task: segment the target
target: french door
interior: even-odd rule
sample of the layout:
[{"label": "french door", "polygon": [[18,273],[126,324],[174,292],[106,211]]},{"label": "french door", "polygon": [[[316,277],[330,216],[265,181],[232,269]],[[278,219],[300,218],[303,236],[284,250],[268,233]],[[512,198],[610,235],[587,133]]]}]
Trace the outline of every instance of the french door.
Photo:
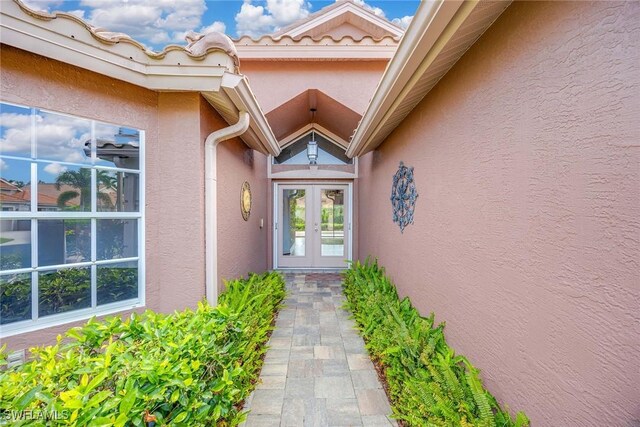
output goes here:
[{"label": "french door", "polygon": [[275,246],[275,268],[342,268],[347,266],[346,261],[350,256],[351,227],[350,220],[350,186],[346,184],[275,184],[276,196],[274,234],[276,242]]}]

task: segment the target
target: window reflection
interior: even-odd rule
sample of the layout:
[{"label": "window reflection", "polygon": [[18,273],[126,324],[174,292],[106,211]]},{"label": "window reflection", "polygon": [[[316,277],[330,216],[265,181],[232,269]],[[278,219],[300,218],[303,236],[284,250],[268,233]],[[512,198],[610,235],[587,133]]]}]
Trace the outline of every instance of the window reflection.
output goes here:
[{"label": "window reflection", "polygon": [[50,160],[60,162],[83,163],[91,163],[91,154],[85,152],[85,142],[91,140],[91,122],[90,120],[37,110],[35,117],[36,143],[36,155],[38,159]]},{"label": "window reflection", "polygon": [[31,220],[26,220],[10,219],[10,220],[0,220],[0,270],[11,270],[31,267]]},{"label": "window reflection", "polygon": [[127,262],[114,264],[100,265],[97,268],[97,304],[99,305],[131,299],[138,296],[138,262]]},{"label": "window reflection", "polygon": [[139,164],[140,134],[138,130],[132,129],[125,127],[100,123],[96,123],[96,165],[133,169],[139,169]]},{"label": "window reflection", "polygon": [[[319,133],[315,133],[315,139],[317,143],[318,153],[317,164],[324,165],[343,165],[352,164],[353,160],[346,156],[345,148],[334,143]],[[282,149],[281,154],[273,158],[274,164],[307,165],[310,163],[307,153],[307,146],[311,138],[311,132],[293,143]]]},{"label": "window reflection", "polygon": [[117,219],[97,219],[97,260],[104,260],[135,257],[138,255],[138,235],[137,220],[133,219],[127,219],[123,220]]},{"label": "window reflection", "polygon": [[38,287],[39,315],[44,316],[90,307],[91,305],[91,280],[90,267],[84,268],[68,268],[39,273]]},{"label": "window reflection", "polygon": [[24,320],[29,320],[32,318],[31,309],[31,273],[23,273],[21,274],[0,275],[0,324],[6,324]]},{"label": "window reflection", "polygon": [[[32,158],[31,147],[32,133],[31,109],[0,103],[0,155],[7,155],[19,157]],[[3,165],[0,160],[0,166]],[[4,168],[0,167],[1,171]]]},{"label": "window reflection", "polygon": [[344,227],[344,190],[331,190],[323,189],[321,192],[321,256],[344,256],[344,240],[345,236]]},{"label": "window reflection", "polygon": [[97,210],[100,212],[139,212],[139,175],[135,173],[115,172],[97,169]]},{"label": "window reflection", "polygon": [[57,265],[91,261],[91,223],[89,219],[70,220],[38,220],[38,266]]},{"label": "window reflection", "polygon": [[299,189],[293,190],[285,189],[283,196],[283,236],[283,255],[290,256],[305,256],[306,211],[305,202],[305,190]]},{"label": "window reflection", "polygon": [[24,160],[9,159],[0,157],[0,210],[4,212],[29,212],[31,209],[31,162]]},{"label": "window reflection", "polygon": [[[92,307],[92,302],[101,305],[138,298],[139,256],[138,232],[142,220],[140,212],[140,161],[139,154],[143,131],[31,108],[0,104],[0,324],[32,320],[36,326],[42,317]],[[124,219],[120,212],[129,212]],[[122,258],[135,259],[124,262]],[[15,325],[17,331],[23,326]]]},{"label": "window reflection", "polygon": [[86,212],[91,211],[91,169],[65,165],[58,163],[40,163],[38,168],[37,202],[39,211],[77,211]]}]

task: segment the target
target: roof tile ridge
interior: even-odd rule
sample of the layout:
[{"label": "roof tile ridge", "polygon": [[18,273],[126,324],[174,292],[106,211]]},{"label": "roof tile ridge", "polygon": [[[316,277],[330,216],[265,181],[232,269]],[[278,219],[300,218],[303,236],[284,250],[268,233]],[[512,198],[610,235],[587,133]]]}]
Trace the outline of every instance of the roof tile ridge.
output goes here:
[{"label": "roof tile ridge", "polygon": [[367,35],[356,37],[347,34],[337,38],[330,34],[326,34],[321,37],[316,37],[309,35],[295,36],[285,35],[274,37],[271,35],[267,34],[255,39],[251,36],[245,35],[237,39],[233,39],[233,43],[240,44],[250,42],[257,45],[265,39],[267,39],[276,44],[281,44],[284,42],[298,43],[304,41],[309,40],[315,43],[321,43],[330,40],[334,43],[340,43],[346,39],[350,39],[355,43],[359,43],[365,40],[370,40],[375,43],[380,43],[386,40],[389,40],[395,43],[399,42],[401,38],[391,35],[386,35],[379,37],[374,37],[370,35]]},{"label": "roof tile ridge", "polygon": [[194,60],[204,60],[208,54],[214,51],[221,51],[227,53],[224,49],[217,47],[211,47],[207,49],[201,54],[195,55],[185,46],[174,44],[166,45],[161,51],[157,52],[147,47],[127,34],[116,32],[112,32],[104,28],[94,26],[75,15],[65,12],[58,11],[51,13],[31,9],[21,0],[13,0],[25,14],[42,21],[52,21],[56,19],[61,18],[71,21],[83,27],[93,38],[102,43],[108,45],[116,45],[120,43],[126,43],[138,48],[149,57],[153,59],[163,59],[169,52],[176,51],[181,51]]}]

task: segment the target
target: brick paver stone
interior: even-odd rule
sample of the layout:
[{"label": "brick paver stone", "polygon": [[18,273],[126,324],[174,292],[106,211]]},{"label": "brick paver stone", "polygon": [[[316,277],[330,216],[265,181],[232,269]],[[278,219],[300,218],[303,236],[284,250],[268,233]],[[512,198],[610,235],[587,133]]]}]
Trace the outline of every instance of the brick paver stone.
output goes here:
[{"label": "brick paver stone", "polygon": [[334,273],[287,273],[285,275],[288,293],[283,309],[279,313],[256,390],[246,401],[245,408],[250,412],[244,425],[248,427],[265,426],[397,426],[396,422],[390,418],[391,410],[385,393],[362,340],[349,313],[341,308],[345,300],[342,294],[340,274]]}]

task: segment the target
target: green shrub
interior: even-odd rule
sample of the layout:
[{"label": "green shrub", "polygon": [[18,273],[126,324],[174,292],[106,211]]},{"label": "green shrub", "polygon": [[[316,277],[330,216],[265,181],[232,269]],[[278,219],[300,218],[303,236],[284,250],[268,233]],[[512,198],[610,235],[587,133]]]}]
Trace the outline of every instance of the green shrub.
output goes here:
[{"label": "green shrub", "polygon": [[[283,278],[274,272],[229,282],[216,308],[201,302],[196,311],[188,310],[167,315],[148,311],[141,315],[135,314],[125,320],[115,317],[102,321],[91,320],[84,326],[68,330],[64,343],[60,336],[57,345],[31,349],[34,360],[14,369],[8,369],[0,373],[0,411],[5,415],[25,410],[52,415],[55,411],[62,420],[15,421],[10,425],[62,425],[83,426],[88,425],[141,426],[146,412],[156,417],[159,425],[237,425],[246,417],[240,405],[250,392],[259,374],[266,343],[277,310],[285,294]],[[6,354],[2,350],[0,363],[5,364]]]},{"label": "green shrub", "polygon": [[518,413],[514,421],[506,410],[501,409],[496,400],[483,386],[479,377],[479,371],[463,356],[457,355],[446,343],[444,336],[444,323],[434,327],[434,314],[427,318],[420,316],[407,297],[399,301],[396,289],[377,262],[367,260],[365,264],[355,263],[346,272],[344,278],[344,290],[347,300],[346,305],[353,313],[373,358],[381,365],[387,380],[394,416],[412,426],[473,426],[490,427],[525,426],[530,423],[524,413]]}]

